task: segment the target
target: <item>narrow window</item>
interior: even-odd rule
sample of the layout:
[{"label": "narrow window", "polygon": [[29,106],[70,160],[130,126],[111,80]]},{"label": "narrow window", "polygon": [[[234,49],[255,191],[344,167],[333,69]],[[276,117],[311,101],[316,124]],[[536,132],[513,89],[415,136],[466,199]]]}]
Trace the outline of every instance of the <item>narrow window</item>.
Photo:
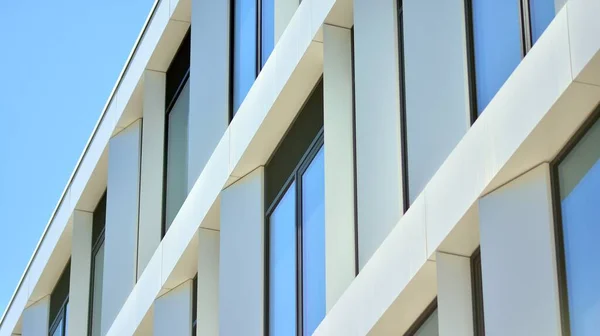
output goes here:
[{"label": "narrow window", "polygon": [[409,329],[409,331],[405,333],[405,336],[439,336],[438,325],[438,319],[437,302],[437,298],[428,306],[422,314]]},{"label": "narrow window", "polygon": [[196,336],[197,334],[197,306],[198,304],[197,299],[198,301],[197,294],[198,280],[198,276],[197,273],[193,280],[192,297],[192,336]]},{"label": "narrow window", "polygon": [[66,331],[69,307],[68,303],[69,295],[70,273],[70,260],[69,260],[55,286],[51,294],[50,299],[49,320],[50,324],[49,333],[50,336],[67,336]]},{"label": "narrow window", "polygon": [[322,83],[319,83],[298,117],[266,167],[266,196],[269,207],[267,214],[267,255],[268,273],[267,282],[268,304],[268,332],[270,336],[289,335],[312,335],[325,315],[325,239],[324,206],[324,172]]},{"label": "narrow window", "polygon": [[561,299],[563,311],[563,326],[565,335],[589,336],[598,334],[600,327],[600,293],[597,289],[600,278],[600,273],[596,267],[600,252],[598,248],[598,239],[600,232],[600,180],[600,122],[596,121],[583,128],[584,132],[575,145],[569,149],[564,157],[558,159],[553,171],[554,185],[558,188],[555,199],[555,210],[557,214],[557,241],[559,269],[559,278],[561,286]]},{"label": "narrow window", "polygon": [[481,257],[480,249],[478,248],[471,257],[472,294],[473,306],[474,334],[476,336],[481,336],[485,335],[484,315],[483,296],[482,278]]},{"label": "narrow window", "polygon": [[165,136],[164,171],[163,220],[163,237],[179,211],[187,196],[187,133],[190,95],[189,90],[190,48],[190,31],[187,32],[166,73],[166,97]]},{"label": "narrow window", "polygon": [[102,286],[104,259],[104,236],[106,212],[106,191],[95,208],[93,216],[92,237],[92,252],[90,286],[91,290],[90,292],[89,313],[89,329],[88,334],[92,336],[100,336],[102,295]]},{"label": "narrow window", "polygon": [[530,18],[531,30],[532,46],[537,41],[542,34],[553,19],[557,11],[555,7],[555,0],[529,0],[529,14]]}]

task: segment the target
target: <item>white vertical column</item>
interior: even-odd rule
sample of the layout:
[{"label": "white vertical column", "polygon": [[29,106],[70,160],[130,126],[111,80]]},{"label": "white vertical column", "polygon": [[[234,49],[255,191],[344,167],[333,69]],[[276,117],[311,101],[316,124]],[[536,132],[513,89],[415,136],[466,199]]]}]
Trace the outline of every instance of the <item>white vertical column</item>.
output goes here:
[{"label": "white vertical column", "polygon": [[373,1],[369,0],[354,0],[355,94],[357,193],[359,268],[363,267],[401,217],[403,209],[401,144],[399,62],[398,53],[398,28],[396,0]]},{"label": "white vertical column", "polygon": [[479,202],[482,271],[484,302],[484,312],[486,335],[561,335],[561,326],[553,225],[553,217],[549,168],[549,164],[542,164],[482,198]]},{"label": "white vertical column", "polygon": [[326,144],[325,149],[325,194],[326,280],[326,308],[330,310],[355,277],[355,214],[353,114],[352,59],[351,33],[350,29],[328,25],[324,25],[324,76],[323,80],[324,96],[324,140]]},{"label": "white vertical column", "polygon": [[190,104],[188,124],[188,191],[191,189],[221,138],[229,123],[229,41],[230,1],[203,1],[193,0],[192,5],[192,18],[190,80]]},{"label": "white vertical column", "polygon": [[155,300],[154,305],[154,309],[153,336],[170,336],[172,335],[190,336],[192,331],[192,298],[193,282],[191,279],[184,282],[175,288]]},{"label": "white vertical column", "polygon": [[109,150],[107,200],[105,236],[101,324],[101,335],[106,334],[136,282],[139,199],[140,171],[141,131],[142,124],[141,120],[137,120],[112,138],[109,143]]},{"label": "white vertical column", "polygon": [[[465,8],[465,0],[451,0],[441,1],[433,6],[429,1],[415,0],[403,0],[403,44],[406,115],[408,183],[409,201],[412,203],[470,127],[470,115]],[[427,36],[425,44],[423,36]]]},{"label": "white vertical column", "polygon": [[163,185],[165,114],[165,73],[145,69],[143,81],[143,113],[142,126],[143,124],[141,155],[140,202],[140,208],[138,258],[138,277],[141,275],[161,240],[163,195]]},{"label": "white vertical column", "polygon": [[73,230],[71,244],[71,270],[69,293],[69,315],[67,329],[69,335],[86,335],[88,331],[89,301],[90,299],[90,288],[92,241],[93,213],[85,211],[75,210],[73,214]]},{"label": "white vertical column", "polygon": [[210,336],[219,336],[219,266],[220,244],[220,232],[215,230],[200,228],[198,232],[199,236],[199,245],[197,291],[197,335]]},{"label": "white vertical column", "polygon": [[220,252],[219,305],[220,334],[225,335],[263,336],[264,332],[264,243],[264,220],[265,216],[264,201],[264,167],[259,167],[223,191],[221,195]]},{"label": "white vertical column", "polygon": [[438,293],[437,297],[439,336],[472,336],[474,331],[473,326],[473,309],[471,285],[471,263],[469,257],[461,256],[438,252],[436,255],[437,279]]},{"label": "white vertical column", "polygon": [[26,308],[23,313],[22,324],[22,336],[33,336],[48,335],[49,331],[49,317],[50,295],[48,295]]},{"label": "white vertical column", "polygon": [[276,44],[283,33],[293,16],[295,12],[299,5],[300,1],[296,0],[274,0],[274,7],[275,11],[274,16],[274,34],[275,32],[274,40]]}]

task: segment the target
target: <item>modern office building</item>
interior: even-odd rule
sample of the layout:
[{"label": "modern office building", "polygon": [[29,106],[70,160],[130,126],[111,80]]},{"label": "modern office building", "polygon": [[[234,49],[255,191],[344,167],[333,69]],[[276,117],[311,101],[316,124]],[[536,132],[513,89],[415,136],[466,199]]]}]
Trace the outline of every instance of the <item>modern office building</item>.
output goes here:
[{"label": "modern office building", "polygon": [[158,335],[239,336],[349,335],[490,336],[592,336],[600,330],[599,251],[600,224],[600,0],[159,0],[154,6],[79,161],[0,322],[0,336]]}]

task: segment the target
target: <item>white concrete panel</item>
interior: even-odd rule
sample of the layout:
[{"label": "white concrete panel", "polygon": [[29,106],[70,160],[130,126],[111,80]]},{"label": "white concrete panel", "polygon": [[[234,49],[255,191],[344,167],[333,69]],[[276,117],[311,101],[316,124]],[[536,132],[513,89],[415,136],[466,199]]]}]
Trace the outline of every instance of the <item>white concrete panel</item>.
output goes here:
[{"label": "white concrete panel", "polygon": [[362,269],[400,218],[403,212],[401,146],[400,141],[400,104],[397,9],[395,0],[374,1],[366,0],[354,0],[354,26],[355,98],[357,194],[359,267]]},{"label": "white concrete panel", "polygon": [[142,121],[138,120],[112,138],[109,145],[109,158],[105,240],[105,245],[101,326],[101,335],[106,334],[136,282],[139,202],[140,174],[140,161]]},{"label": "white concrete panel", "polygon": [[265,210],[264,205],[264,167],[259,167],[251,173],[224,190],[221,195],[220,271],[219,284],[219,303],[220,335],[240,335],[257,336],[264,335],[264,252],[265,248],[264,233]]},{"label": "white concrete panel", "polygon": [[274,40],[276,44],[283,33],[294,14],[300,3],[298,0],[273,0],[275,9],[274,17]]},{"label": "white concrete panel", "polygon": [[48,295],[28,307],[23,311],[23,315],[22,336],[44,336],[49,334],[49,318],[50,300],[50,296]]},{"label": "white concrete panel", "polygon": [[555,257],[554,231],[549,168],[549,164],[542,164],[495,191],[480,199],[481,251],[485,325],[486,335],[562,335],[561,328],[557,273],[557,263]]},{"label": "white concrete panel", "polygon": [[190,75],[190,104],[188,124],[188,177],[187,184],[189,192],[195,183],[229,124],[229,96],[230,92],[229,83],[229,40],[230,1],[200,1],[194,0],[192,4],[192,21]]},{"label": "white concrete panel", "polygon": [[192,330],[192,298],[193,280],[188,280],[157,299],[154,304],[153,336],[169,336],[173,335],[184,336],[191,336]]},{"label": "white concrete panel", "polygon": [[220,232],[215,230],[200,228],[198,232],[199,239],[197,291],[197,335],[210,336],[219,336],[219,266],[220,244]]},{"label": "white concrete panel", "polygon": [[600,10],[600,2],[593,0],[576,0],[572,1],[567,1],[567,5],[562,10],[568,17],[568,28],[573,77],[578,81],[596,85],[600,85],[600,53],[598,52],[600,48],[600,42],[593,38],[600,33],[600,23],[597,19],[597,14]]},{"label": "white concrete panel", "polygon": [[75,210],[73,214],[73,227],[72,244],[69,292],[69,313],[67,329],[68,335],[86,335],[88,331],[88,324],[90,292],[91,261],[92,255],[92,239],[93,213],[84,211]]},{"label": "white concrete panel", "polygon": [[[424,187],[469,128],[470,122],[467,51],[464,0],[440,1],[406,0],[402,2],[403,14],[404,85],[406,106],[406,119],[408,167],[408,189],[410,202],[414,201]],[[423,36],[428,36],[425,43]]]},{"label": "white concrete panel", "polygon": [[438,252],[436,257],[437,277],[438,292],[437,296],[439,336],[472,336],[474,331],[473,318],[473,308],[471,278],[471,262],[470,257],[456,255]]},{"label": "white concrete panel", "polygon": [[146,70],[144,74],[144,82],[142,131],[141,160],[140,195],[138,254],[138,278],[142,273],[161,240],[163,205],[163,178],[165,134],[165,85],[166,75],[162,72]]},{"label": "white concrete panel", "polygon": [[324,75],[323,79],[324,101],[324,130],[325,152],[325,183],[326,281],[326,306],[328,311],[336,302],[355,277],[355,206],[353,104],[351,31],[346,28],[324,25]]}]

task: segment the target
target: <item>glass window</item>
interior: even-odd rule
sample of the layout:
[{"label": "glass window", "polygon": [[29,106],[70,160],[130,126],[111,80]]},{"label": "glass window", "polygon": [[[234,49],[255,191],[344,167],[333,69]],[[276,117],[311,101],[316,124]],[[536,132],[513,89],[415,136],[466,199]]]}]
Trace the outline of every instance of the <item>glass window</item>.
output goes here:
[{"label": "glass window", "polygon": [[600,269],[594,266],[600,257],[600,249],[597,248],[600,234],[600,168],[600,122],[596,122],[586,134],[561,162],[558,166],[559,189],[566,277],[571,335],[586,336],[597,335],[600,328],[600,293],[597,289],[600,278]]},{"label": "glass window", "polygon": [[325,222],[325,215],[324,210],[325,206],[324,177],[324,150],[321,148],[305,172],[302,177],[302,225],[303,295],[303,334],[311,336],[325,315]]},{"label": "glass window", "polygon": [[50,331],[49,335],[56,336],[66,336],[66,325],[68,310],[68,303],[70,279],[70,260],[65,267],[61,275],[52,291],[50,298],[49,321]]},{"label": "glass window", "polygon": [[483,295],[482,278],[481,257],[480,250],[479,247],[471,257],[472,292],[473,307],[474,333],[475,336],[481,336],[485,335],[484,314]]},{"label": "glass window", "polygon": [[55,322],[57,323],[54,330],[51,334],[53,336],[64,336],[64,328],[63,326],[64,322],[62,319]]},{"label": "glass window", "polygon": [[483,111],[520,62],[523,54],[522,46],[520,2],[516,0],[499,1],[495,0],[472,0],[473,41],[474,47],[477,100],[477,110],[478,116]]},{"label": "glass window", "polygon": [[554,0],[529,0],[530,16],[531,31],[532,37],[532,42],[535,43],[539,38],[553,19],[556,13]]},{"label": "glass window", "polygon": [[104,241],[97,247],[97,250],[93,256],[92,265],[93,265],[92,284],[93,284],[91,301],[92,311],[90,324],[91,326],[91,336],[100,336],[102,296],[102,281],[103,277],[104,255]]},{"label": "glass window", "polygon": [[233,34],[234,44],[233,67],[233,113],[235,113],[241,104],[252,85],[257,75],[257,37],[256,33],[257,19],[257,0],[234,0],[234,30]]},{"label": "glass window", "polygon": [[269,218],[269,335],[274,336],[294,335],[296,331],[296,219],[296,184],[292,183]]},{"label": "glass window", "polygon": [[439,336],[438,324],[438,320],[437,299],[430,304],[422,314],[414,323],[405,334],[404,336]]},{"label": "glass window", "polygon": [[171,224],[185,200],[187,196],[187,133],[189,106],[189,81],[182,89],[172,109],[168,112],[167,119],[166,178],[165,226],[164,231],[166,233]]},{"label": "glass window", "polygon": [[275,37],[275,23],[274,25],[275,17],[275,0],[261,0],[261,68],[264,66],[272,51],[274,47]]}]

